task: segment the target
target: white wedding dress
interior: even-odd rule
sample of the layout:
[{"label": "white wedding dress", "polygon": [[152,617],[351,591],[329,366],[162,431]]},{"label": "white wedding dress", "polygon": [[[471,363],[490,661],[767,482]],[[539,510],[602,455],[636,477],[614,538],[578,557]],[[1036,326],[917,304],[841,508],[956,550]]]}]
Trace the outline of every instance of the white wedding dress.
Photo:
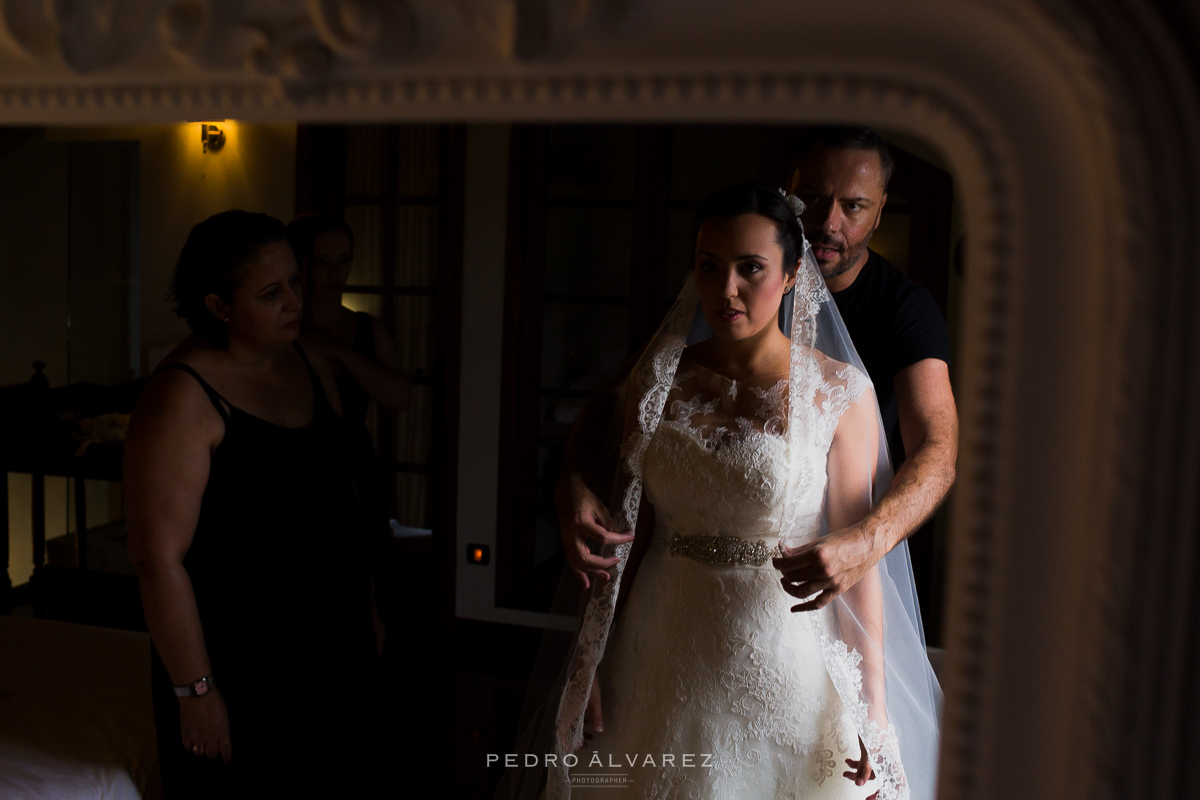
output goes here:
[{"label": "white wedding dress", "polygon": [[653,539],[618,616],[599,670],[605,731],[593,735],[571,772],[574,791],[590,797],[586,776],[623,776],[622,800],[673,798],[700,800],[860,800],[874,793],[876,780],[859,787],[844,776],[847,758],[859,759],[859,737],[822,658],[821,630],[829,629],[833,605],[817,612],[793,613],[790,608],[801,601],[785,593],[770,559],[781,542],[792,547],[820,536],[826,496],[826,462],[839,418],[871,385],[856,367],[821,357],[809,359],[824,389],[815,400],[803,437],[786,437],[788,377],[755,385],[733,382],[683,357],[658,426],[643,456],[644,489],[656,519]]}]

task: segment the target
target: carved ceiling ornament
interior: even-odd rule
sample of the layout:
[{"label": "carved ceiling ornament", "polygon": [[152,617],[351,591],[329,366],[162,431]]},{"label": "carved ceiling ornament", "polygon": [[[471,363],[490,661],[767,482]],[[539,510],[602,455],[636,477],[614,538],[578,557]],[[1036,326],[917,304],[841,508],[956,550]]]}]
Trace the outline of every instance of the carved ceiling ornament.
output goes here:
[{"label": "carved ceiling ornament", "polygon": [[[591,31],[608,30],[625,20],[638,0],[452,0],[457,14],[447,15],[446,5],[417,0],[421,14],[409,0],[0,0],[0,44],[12,54],[55,72],[56,66],[80,75],[122,71],[121,67],[153,57],[158,47],[189,74],[208,72],[283,80],[292,99],[304,99],[327,88],[330,80],[354,73],[338,66],[371,64],[373,69],[401,60],[413,51],[421,38],[422,18],[437,23],[443,31],[457,27],[473,33],[503,60],[530,61],[566,53],[579,36]],[[157,28],[157,39],[146,35],[152,24]]]},{"label": "carved ceiling ornament", "polygon": [[241,69],[246,73],[276,82],[290,100],[301,101],[325,90],[329,82],[336,74],[339,61],[385,64],[406,54],[418,37],[419,23],[407,0],[309,0],[305,2],[257,2],[245,0],[168,0],[159,16],[158,27],[164,48],[180,63],[193,70],[216,72]]},{"label": "carved ceiling ornament", "polygon": [[323,42],[337,55],[348,60],[386,62],[408,51],[417,39],[419,31],[419,21],[408,0],[307,0],[312,21]]},{"label": "carved ceiling ornament", "polygon": [[455,0],[456,4],[475,30],[479,31],[500,56],[526,61],[534,60],[568,50],[575,39],[590,28],[595,31],[623,22],[637,5],[634,0]]},{"label": "carved ceiling ornament", "polygon": [[64,66],[77,73],[87,73],[105,69],[118,64],[126,53],[131,38],[135,37],[147,20],[146,3],[126,3],[119,0],[4,0],[0,7],[0,43],[12,53],[32,61]]},{"label": "carved ceiling ornament", "polygon": [[7,125],[166,122],[215,116],[254,120],[863,122],[907,132],[937,146],[953,169],[969,235],[958,361],[962,439],[948,590],[946,707],[941,792],[945,800],[1086,797],[1154,799],[1182,795],[1189,710],[1200,705],[1195,676],[1171,660],[1195,620],[1178,611],[1199,606],[1194,475],[1200,474],[1200,374],[1192,360],[1200,348],[1200,225],[1200,94],[1177,41],[1149,4],[1128,0],[765,0],[737,5],[717,0],[227,0],[0,0],[0,117]]}]

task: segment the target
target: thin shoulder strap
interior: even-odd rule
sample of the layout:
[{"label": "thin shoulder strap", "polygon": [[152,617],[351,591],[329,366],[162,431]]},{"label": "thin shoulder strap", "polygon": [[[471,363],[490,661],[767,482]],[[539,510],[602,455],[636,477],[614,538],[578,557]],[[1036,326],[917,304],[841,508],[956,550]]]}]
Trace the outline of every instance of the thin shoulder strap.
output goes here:
[{"label": "thin shoulder strap", "polygon": [[328,400],[323,383],[318,376],[312,366],[305,352],[298,342],[293,345],[299,354],[310,376],[313,385],[314,399],[317,403],[321,403],[328,404]]},{"label": "thin shoulder strap", "polygon": [[222,418],[224,422],[229,422],[229,412],[226,407],[233,408],[213,387],[204,380],[196,370],[189,365],[179,362],[172,362],[156,368],[155,373],[168,369],[177,369],[185,372],[190,375],[199,383]]}]

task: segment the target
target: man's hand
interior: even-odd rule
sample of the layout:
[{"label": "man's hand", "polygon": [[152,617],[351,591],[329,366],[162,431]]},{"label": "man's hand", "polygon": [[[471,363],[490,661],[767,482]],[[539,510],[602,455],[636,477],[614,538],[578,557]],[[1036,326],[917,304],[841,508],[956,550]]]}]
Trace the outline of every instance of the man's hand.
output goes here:
[{"label": "man's hand", "polygon": [[565,488],[560,486],[559,501],[560,535],[569,566],[581,581],[585,589],[591,589],[591,580],[604,581],[612,580],[607,570],[619,562],[619,557],[604,558],[591,553],[588,543],[590,539],[604,545],[615,545],[631,542],[635,536],[630,532],[618,531],[606,505],[580,480],[567,481]]},{"label": "man's hand", "polygon": [[886,537],[869,533],[865,528],[855,525],[834,532],[815,541],[797,548],[784,548],[784,556],[772,558],[773,566],[783,572],[781,582],[785,592],[797,598],[813,598],[790,608],[794,612],[817,610],[829,604],[839,595],[852,587],[888,553]]}]

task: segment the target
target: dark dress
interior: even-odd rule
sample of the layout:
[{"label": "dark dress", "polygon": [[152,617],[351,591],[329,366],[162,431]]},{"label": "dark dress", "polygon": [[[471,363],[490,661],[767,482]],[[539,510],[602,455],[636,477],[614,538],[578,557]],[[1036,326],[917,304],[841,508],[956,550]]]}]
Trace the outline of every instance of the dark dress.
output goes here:
[{"label": "dark dress", "polygon": [[[353,444],[354,461],[370,528],[375,541],[385,542],[390,534],[389,520],[390,516],[385,476],[378,459],[373,437],[366,425],[370,397],[349,371],[343,367],[335,376],[342,405],[342,417],[349,429]],[[374,362],[376,353],[372,316],[368,312],[358,311],[355,315],[356,327],[351,348]],[[376,576],[385,580],[387,576]]]},{"label": "dark dress", "polygon": [[152,685],[165,799],[256,796],[366,796],[374,782],[377,660],[371,612],[372,536],[360,498],[353,436],[329,403],[322,384],[297,345],[311,378],[314,401],[313,421],[303,429],[275,425],[230,405],[188,365],[174,363],[163,366],[187,371],[201,384],[225,422],[225,436],[214,454],[194,538],[183,562],[191,580],[214,678],[228,708],[232,754],[231,763],[195,757],[182,749],[178,700],[157,650],[152,652]]},{"label": "dark dress", "polygon": [[[342,404],[343,418],[348,422],[365,425],[370,397],[349,372],[343,368],[335,378]],[[371,314],[360,311],[355,313],[356,326],[354,339],[351,348],[374,361],[376,352]]]}]

